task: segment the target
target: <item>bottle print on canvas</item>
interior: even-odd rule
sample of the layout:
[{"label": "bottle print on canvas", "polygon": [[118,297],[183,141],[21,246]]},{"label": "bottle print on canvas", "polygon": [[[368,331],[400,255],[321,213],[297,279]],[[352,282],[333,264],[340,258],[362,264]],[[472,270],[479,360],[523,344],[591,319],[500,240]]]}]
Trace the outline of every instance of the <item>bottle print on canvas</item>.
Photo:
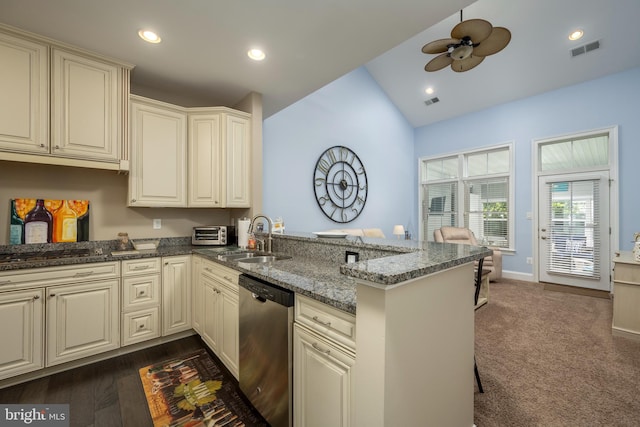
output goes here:
[{"label": "bottle print on canvas", "polygon": [[44,199],[37,199],[35,207],[30,211],[26,215],[24,223],[24,241],[26,244],[39,243],[52,243],[53,218],[50,212],[45,208]]}]

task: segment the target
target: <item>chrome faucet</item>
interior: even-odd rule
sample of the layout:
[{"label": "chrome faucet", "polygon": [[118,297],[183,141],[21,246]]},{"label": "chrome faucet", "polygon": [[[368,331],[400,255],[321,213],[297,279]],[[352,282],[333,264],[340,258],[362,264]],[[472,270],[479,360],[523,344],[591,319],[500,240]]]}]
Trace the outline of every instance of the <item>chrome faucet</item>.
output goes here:
[{"label": "chrome faucet", "polygon": [[255,222],[259,218],[263,218],[267,220],[269,229],[268,230],[268,235],[266,243],[266,252],[271,254],[272,250],[272,237],[273,223],[272,219],[267,216],[263,214],[256,214],[252,219],[250,225],[247,232],[252,234]]}]

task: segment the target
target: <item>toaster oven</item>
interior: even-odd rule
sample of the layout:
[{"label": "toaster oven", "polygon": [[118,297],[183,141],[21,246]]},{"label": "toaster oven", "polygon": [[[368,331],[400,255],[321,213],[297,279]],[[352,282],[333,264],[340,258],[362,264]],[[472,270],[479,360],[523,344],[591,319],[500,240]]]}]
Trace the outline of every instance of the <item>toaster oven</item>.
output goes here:
[{"label": "toaster oven", "polygon": [[192,245],[199,245],[220,246],[229,245],[235,243],[235,227],[233,226],[219,225],[221,226],[203,226],[193,227],[192,240]]}]

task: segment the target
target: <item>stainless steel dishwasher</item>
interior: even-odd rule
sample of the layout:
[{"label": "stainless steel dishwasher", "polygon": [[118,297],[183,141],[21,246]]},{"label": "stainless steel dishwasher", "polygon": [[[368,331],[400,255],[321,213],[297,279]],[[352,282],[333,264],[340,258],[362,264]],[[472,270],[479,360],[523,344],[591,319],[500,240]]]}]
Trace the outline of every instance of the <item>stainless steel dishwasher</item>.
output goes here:
[{"label": "stainless steel dishwasher", "polygon": [[239,281],[239,382],[241,390],[272,427],[290,427],[292,423],[292,334],[294,293],[263,281],[257,278],[241,274]]}]

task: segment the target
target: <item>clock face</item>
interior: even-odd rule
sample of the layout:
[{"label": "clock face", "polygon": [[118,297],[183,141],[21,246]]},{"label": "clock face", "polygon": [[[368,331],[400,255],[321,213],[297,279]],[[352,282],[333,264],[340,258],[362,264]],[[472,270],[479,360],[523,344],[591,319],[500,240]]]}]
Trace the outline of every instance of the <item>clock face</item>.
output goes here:
[{"label": "clock face", "polygon": [[335,146],[326,150],[319,158],[314,169],[314,187],[316,200],[325,215],[332,220],[339,223],[347,223],[358,217],[365,205],[368,191],[366,174],[364,166],[356,154],[348,148],[341,146]]}]

